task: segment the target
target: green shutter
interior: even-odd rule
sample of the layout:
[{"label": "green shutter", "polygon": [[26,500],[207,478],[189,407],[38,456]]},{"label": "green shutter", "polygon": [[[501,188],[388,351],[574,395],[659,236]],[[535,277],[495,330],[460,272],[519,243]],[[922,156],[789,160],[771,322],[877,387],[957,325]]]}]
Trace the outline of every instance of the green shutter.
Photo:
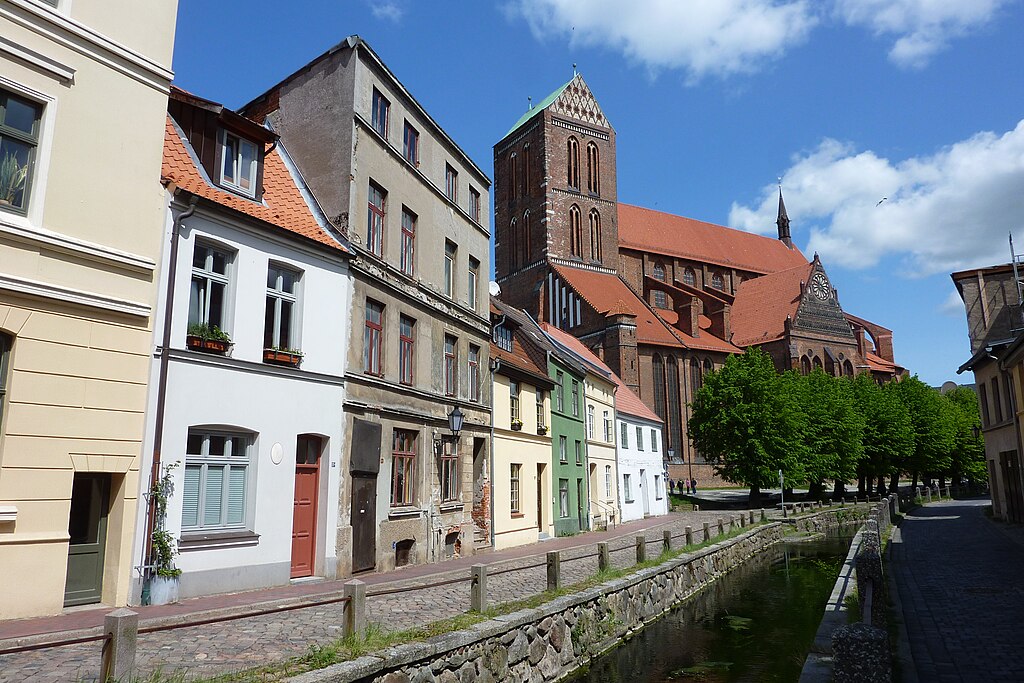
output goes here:
[{"label": "green shutter", "polygon": [[222,522],[222,502],[225,466],[221,465],[217,466],[207,465],[204,496],[203,526],[219,526]]},{"label": "green shutter", "polygon": [[247,468],[235,466],[230,469],[229,480],[227,524],[240,524],[244,522],[245,514],[245,501]]},{"label": "green shutter", "polygon": [[201,466],[186,466],[184,475],[183,494],[182,527],[193,527],[198,526],[199,512],[199,494],[200,488]]}]

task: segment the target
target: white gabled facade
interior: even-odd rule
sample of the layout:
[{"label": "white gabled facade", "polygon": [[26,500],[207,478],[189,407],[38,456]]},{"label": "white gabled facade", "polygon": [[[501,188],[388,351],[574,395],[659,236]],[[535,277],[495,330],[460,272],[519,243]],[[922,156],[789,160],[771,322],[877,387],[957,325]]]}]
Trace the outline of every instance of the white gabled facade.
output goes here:
[{"label": "white gabled facade", "polygon": [[[619,481],[619,501],[622,512],[622,521],[641,519],[648,516],[666,515],[669,511],[667,489],[661,452],[662,436],[662,426],[659,422],[631,415],[621,410],[621,403],[616,415],[616,439]],[[628,389],[620,385],[616,398]]]}]

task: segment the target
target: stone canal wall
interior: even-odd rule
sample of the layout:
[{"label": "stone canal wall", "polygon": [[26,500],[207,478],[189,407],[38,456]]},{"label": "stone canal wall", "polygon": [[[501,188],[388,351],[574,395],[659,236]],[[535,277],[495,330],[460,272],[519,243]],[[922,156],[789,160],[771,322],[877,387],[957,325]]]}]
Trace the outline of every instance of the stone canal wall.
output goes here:
[{"label": "stone canal wall", "polygon": [[[557,598],[539,607],[500,616],[460,631],[402,645],[296,677],[295,683],[490,683],[500,681],[522,683],[560,680],[612,647],[759,552],[783,539],[789,525],[776,522],[757,527],[737,536],[575,594]],[[822,530],[844,524],[855,508],[833,508],[813,515],[812,528]]]}]

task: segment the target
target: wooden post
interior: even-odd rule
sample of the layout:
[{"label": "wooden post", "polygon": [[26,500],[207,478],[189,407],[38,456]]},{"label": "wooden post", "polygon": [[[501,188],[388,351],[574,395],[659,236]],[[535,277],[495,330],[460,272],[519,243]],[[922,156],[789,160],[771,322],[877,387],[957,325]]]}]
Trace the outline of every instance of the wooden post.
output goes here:
[{"label": "wooden post", "polygon": [[484,612],[487,608],[487,568],[485,564],[474,564],[471,568],[471,610],[477,612]]},{"label": "wooden post", "polygon": [[760,508],[760,518],[762,522],[763,522],[767,521],[766,512],[764,508]]},{"label": "wooden post", "polygon": [[604,571],[610,569],[610,557],[609,546],[607,542],[598,542],[598,567],[599,571]]},{"label": "wooden post", "polygon": [[663,553],[667,553],[671,551],[672,547],[672,538],[671,531],[666,528],[663,532]]},{"label": "wooden post", "polygon": [[708,522],[703,522],[704,541],[706,542],[710,541],[711,537],[710,532],[710,526]]},{"label": "wooden post", "polygon": [[753,510],[749,510],[748,519],[749,524],[752,526],[755,522],[754,516],[754,512]]},{"label": "wooden post", "polygon": [[105,615],[104,622],[105,639],[102,647],[100,680],[128,681],[133,679],[136,655],[139,617],[137,613],[124,607]]},{"label": "wooden post", "polygon": [[685,542],[687,546],[691,546],[694,544],[693,535],[693,531],[691,526],[685,526]]},{"label": "wooden post", "polygon": [[552,591],[560,589],[560,553],[557,551],[547,552],[547,590]]},{"label": "wooden post", "polygon": [[366,584],[360,580],[354,579],[343,584],[343,595],[348,598],[344,613],[343,636],[361,635],[365,631],[367,623],[366,612]]},{"label": "wooden post", "polygon": [[646,540],[644,536],[635,536],[636,554],[636,563],[638,564],[643,563],[646,559]]},{"label": "wooden post", "polygon": [[719,536],[724,535],[725,531],[724,530],[724,525],[723,520],[722,518],[718,518],[717,522],[718,526],[718,534]]}]

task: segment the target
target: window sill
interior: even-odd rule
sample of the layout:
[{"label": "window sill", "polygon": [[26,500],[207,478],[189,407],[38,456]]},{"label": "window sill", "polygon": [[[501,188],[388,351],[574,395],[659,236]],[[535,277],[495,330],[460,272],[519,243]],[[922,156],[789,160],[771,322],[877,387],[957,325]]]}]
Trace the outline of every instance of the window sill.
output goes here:
[{"label": "window sill", "polygon": [[443,513],[456,511],[460,511],[464,509],[464,505],[462,502],[454,501],[449,502],[441,503],[439,507],[440,512]]},{"label": "window sill", "polygon": [[634,499],[630,499],[626,498],[624,502],[628,504],[631,504],[635,502],[635,500]]},{"label": "window sill", "polygon": [[518,519],[523,518],[525,517],[525,513],[518,512],[514,512],[512,513],[511,514],[511,518],[514,519]]},{"label": "window sill", "polygon": [[422,512],[419,508],[408,506],[402,506],[398,507],[394,507],[389,510],[388,515],[389,519],[418,517],[421,516]]},{"label": "window sill", "polygon": [[248,529],[238,529],[234,530],[223,530],[204,532],[183,532],[178,542],[178,549],[183,552],[231,547],[241,547],[258,545],[260,535]]}]

